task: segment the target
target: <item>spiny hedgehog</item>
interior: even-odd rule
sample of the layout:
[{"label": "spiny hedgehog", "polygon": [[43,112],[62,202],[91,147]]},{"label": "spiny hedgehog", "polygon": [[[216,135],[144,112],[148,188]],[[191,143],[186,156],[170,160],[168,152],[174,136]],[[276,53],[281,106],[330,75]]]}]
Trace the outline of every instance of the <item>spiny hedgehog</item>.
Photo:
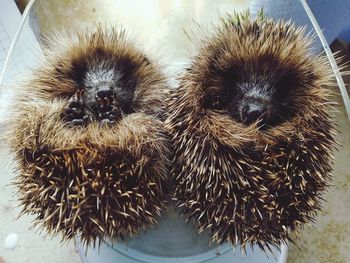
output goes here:
[{"label": "spiny hedgehog", "polygon": [[128,39],[124,30],[98,28],[68,37],[62,36],[58,37],[44,49],[45,59],[41,68],[33,70],[30,79],[20,87],[21,93],[13,110],[13,117],[9,135],[10,145],[18,165],[19,174],[15,181],[18,186],[23,213],[36,215],[35,224],[43,225],[50,234],[62,234],[64,241],[79,235],[83,243],[95,245],[96,240],[134,235],[147,226],[155,223],[166,201],[168,158],[168,142],[163,125],[164,102],[168,88],[165,76],[160,72],[158,64],[147,57]]},{"label": "spiny hedgehog", "polygon": [[311,221],[321,208],[322,193],[330,181],[332,151],[335,147],[335,125],[328,111],[332,103],[329,98],[329,87],[334,84],[332,72],[325,57],[313,55],[310,48],[313,38],[304,34],[305,29],[294,26],[291,22],[274,21],[261,15],[254,19],[246,13],[224,18],[213,34],[205,35],[198,43],[198,52],[193,58],[186,72],[180,77],[179,88],[171,94],[166,126],[171,135],[174,156],[171,171],[175,187],[174,196],[183,212],[198,224],[199,232],[210,229],[212,241],[220,243],[228,241],[234,246],[257,245],[264,249],[292,240],[290,233],[305,223]]}]

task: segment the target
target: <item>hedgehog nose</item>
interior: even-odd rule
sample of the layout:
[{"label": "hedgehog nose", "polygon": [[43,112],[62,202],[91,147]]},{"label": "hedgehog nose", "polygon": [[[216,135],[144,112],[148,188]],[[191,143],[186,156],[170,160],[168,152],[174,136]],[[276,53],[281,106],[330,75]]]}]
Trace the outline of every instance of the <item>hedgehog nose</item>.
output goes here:
[{"label": "hedgehog nose", "polygon": [[244,106],[243,110],[242,111],[242,119],[245,124],[250,124],[258,120],[259,118],[263,116],[266,110],[264,106],[262,104],[256,103],[251,103],[249,104]]},{"label": "hedgehog nose", "polygon": [[109,97],[113,96],[113,90],[111,89],[99,89],[96,93],[97,97],[102,98],[102,99],[108,97],[106,98],[111,98]]}]

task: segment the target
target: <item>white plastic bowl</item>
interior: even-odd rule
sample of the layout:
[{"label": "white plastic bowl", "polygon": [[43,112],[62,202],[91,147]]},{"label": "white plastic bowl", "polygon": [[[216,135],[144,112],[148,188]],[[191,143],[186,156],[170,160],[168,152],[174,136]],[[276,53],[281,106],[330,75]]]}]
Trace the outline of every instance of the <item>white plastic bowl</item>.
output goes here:
[{"label": "white plastic bowl", "polygon": [[283,246],[280,251],[276,249],[273,254],[264,252],[257,247],[253,249],[248,248],[246,255],[242,255],[240,250],[233,251],[232,247],[228,244],[208,247],[209,237],[207,234],[197,235],[195,227],[193,223],[185,224],[185,217],[181,216],[171,207],[161,218],[159,224],[154,227],[147,230],[134,239],[128,240],[124,243],[115,243],[103,242],[100,248],[91,248],[87,249],[77,240],[77,244],[81,260],[85,263],[113,263],[117,262],[130,263],[142,262],[145,263],[173,263],[177,262],[186,263],[201,263],[203,262],[218,263],[286,263],[287,253],[287,247]]}]

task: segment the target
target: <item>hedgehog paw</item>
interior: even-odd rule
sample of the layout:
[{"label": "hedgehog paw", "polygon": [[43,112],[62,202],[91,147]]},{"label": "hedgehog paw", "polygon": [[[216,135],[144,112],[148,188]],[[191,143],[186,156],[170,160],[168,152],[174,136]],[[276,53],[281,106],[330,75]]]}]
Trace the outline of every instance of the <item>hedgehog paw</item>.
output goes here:
[{"label": "hedgehog paw", "polygon": [[85,114],[84,105],[80,100],[72,99],[69,103],[64,109],[61,115],[62,120],[69,126],[73,127],[76,126],[86,126],[89,121],[89,117]]},{"label": "hedgehog paw", "polygon": [[112,108],[110,111],[100,114],[100,124],[103,125],[110,125],[114,124],[119,121],[122,117],[122,111],[117,107],[112,107]]}]

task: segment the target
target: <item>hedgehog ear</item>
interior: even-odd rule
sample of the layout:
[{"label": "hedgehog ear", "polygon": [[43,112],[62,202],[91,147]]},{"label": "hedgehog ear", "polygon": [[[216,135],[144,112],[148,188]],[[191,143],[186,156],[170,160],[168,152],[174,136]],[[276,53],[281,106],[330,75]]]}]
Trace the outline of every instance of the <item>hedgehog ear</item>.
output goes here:
[{"label": "hedgehog ear", "polygon": [[278,81],[276,84],[277,88],[277,94],[280,96],[287,96],[290,91],[298,87],[300,82],[298,74],[295,70],[289,70],[288,73],[284,74]]},{"label": "hedgehog ear", "polygon": [[205,93],[203,97],[202,102],[203,107],[207,109],[218,110],[223,110],[225,106],[224,100],[222,94],[221,95],[219,90],[213,88],[209,88]]},{"label": "hedgehog ear", "polygon": [[81,58],[81,59],[72,61],[71,67],[68,73],[70,78],[71,78],[75,81],[80,85],[82,85],[86,72],[88,71],[87,64],[86,60]]}]

